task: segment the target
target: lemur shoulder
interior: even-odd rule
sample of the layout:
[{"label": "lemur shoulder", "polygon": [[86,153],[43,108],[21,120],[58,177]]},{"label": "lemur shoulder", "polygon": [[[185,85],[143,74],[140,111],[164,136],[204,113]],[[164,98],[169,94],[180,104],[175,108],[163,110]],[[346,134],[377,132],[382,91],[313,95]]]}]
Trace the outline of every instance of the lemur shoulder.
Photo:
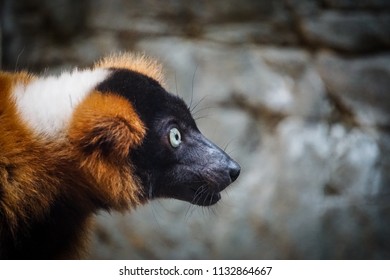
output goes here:
[{"label": "lemur shoulder", "polygon": [[238,177],[241,168],[237,163],[200,133],[190,112],[182,99],[167,92],[164,88],[162,69],[159,63],[142,55],[125,53],[104,58],[90,68],[78,69],[55,76],[38,76],[23,72],[0,72],[0,258],[27,259],[79,258],[83,256],[90,224],[94,213],[100,209],[123,211],[133,208],[155,198],[174,198],[205,206],[214,204],[220,200],[220,192]]}]

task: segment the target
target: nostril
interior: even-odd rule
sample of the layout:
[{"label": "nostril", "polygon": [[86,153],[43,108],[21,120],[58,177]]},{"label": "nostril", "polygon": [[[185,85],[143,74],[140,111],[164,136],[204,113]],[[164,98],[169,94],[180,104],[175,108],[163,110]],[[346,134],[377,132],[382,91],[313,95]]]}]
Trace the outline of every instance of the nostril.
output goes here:
[{"label": "nostril", "polygon": [[231,165],[229,169],[229,174],[232,182],[234,182],[239,176],[241,168],[240,167],[237,163],[233,162],[235,163]]}]

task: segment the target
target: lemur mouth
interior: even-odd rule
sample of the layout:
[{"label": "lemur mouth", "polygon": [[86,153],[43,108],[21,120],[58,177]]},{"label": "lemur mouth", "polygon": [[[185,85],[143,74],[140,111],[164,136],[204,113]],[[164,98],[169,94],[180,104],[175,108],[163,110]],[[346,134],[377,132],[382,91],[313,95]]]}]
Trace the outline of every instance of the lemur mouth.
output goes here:
[{"label": "lemur mouth", "polygon": [[[184,182],[172,188],[169,188],[171,192],[171,197],[186,201],[192,204],[202,206],[210,206],[216,204],[221,198],[221,192],[224,190],[237,179],[240,173],[240,166],[235,162],[229,158],[225,163],[221,161],[220,165],[218,165],[219,169],[215,167],[216,165],[214,164],[214,169],[205,169],[205,167],[193,166],[192,169],[199,171],[188,173],[192,175]],[[185,169],[182,174],[186,174]],[[202,176],[199,172],[203,172]],[[196,174],[195,178],[193,175]]]},{"label": "lemur mouth", "polygon": [[209,187],[211,186],[206,185],[202,185],[197,188],[190,188],[193,193],[193,199],[189,202],[192,204],[202,206],[210,206],[216,204],[221,198],[221,196],[220,191],[212,190],[214,189]]},{"label": "lemur mouth", "polygon": [[192,200],[189,201],[190,203],[201,206],[210,206],[216,204],[221,198],[221,192],[237,179],[239,175],[240,171],[240,167],[237,163],[229,159],[226,170],[221,171],[217,172],[212,172],[212,176],[203,176],[204,181],[201,185],[195,186],[189,188],[192,193]]}]

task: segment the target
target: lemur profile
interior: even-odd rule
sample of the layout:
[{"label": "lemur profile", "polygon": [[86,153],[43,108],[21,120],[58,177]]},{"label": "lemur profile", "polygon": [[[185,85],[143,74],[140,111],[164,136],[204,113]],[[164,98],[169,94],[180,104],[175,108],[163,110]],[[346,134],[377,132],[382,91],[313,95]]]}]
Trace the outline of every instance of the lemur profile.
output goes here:
[{"label": "lemur profile", "polygon": [[40,77],[24,72],[0,72],[0,259],[65,259],[82,257],[91,221],[95,212],[101,209],[123,211],[133,208],[155,198],[173,198],[204,206],[213,205],[221,199],[220,192],[238,178],[241,167],[225,153],[200,133],[188,108],[180,98],[169,93],[164,88],[161,66],[157,62],[142,55],[125,53],[107,57],[96,63],[92,68],[75,70],[55,76]]}]

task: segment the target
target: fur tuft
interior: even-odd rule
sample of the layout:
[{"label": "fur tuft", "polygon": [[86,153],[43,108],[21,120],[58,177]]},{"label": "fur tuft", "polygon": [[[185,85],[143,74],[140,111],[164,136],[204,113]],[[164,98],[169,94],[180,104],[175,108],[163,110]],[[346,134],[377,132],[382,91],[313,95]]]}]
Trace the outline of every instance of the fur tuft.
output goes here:
[{"label": "fur tuft", "polygon": [[144,54],[121,53],[119,54],[113,54],[104,58],[95,64],[95,68],[114,68],[131,70],[147,76],[156,80],[163,86],[165,85],[164,75],[163,74],[162,65],[155,60],[149,57]]}]

